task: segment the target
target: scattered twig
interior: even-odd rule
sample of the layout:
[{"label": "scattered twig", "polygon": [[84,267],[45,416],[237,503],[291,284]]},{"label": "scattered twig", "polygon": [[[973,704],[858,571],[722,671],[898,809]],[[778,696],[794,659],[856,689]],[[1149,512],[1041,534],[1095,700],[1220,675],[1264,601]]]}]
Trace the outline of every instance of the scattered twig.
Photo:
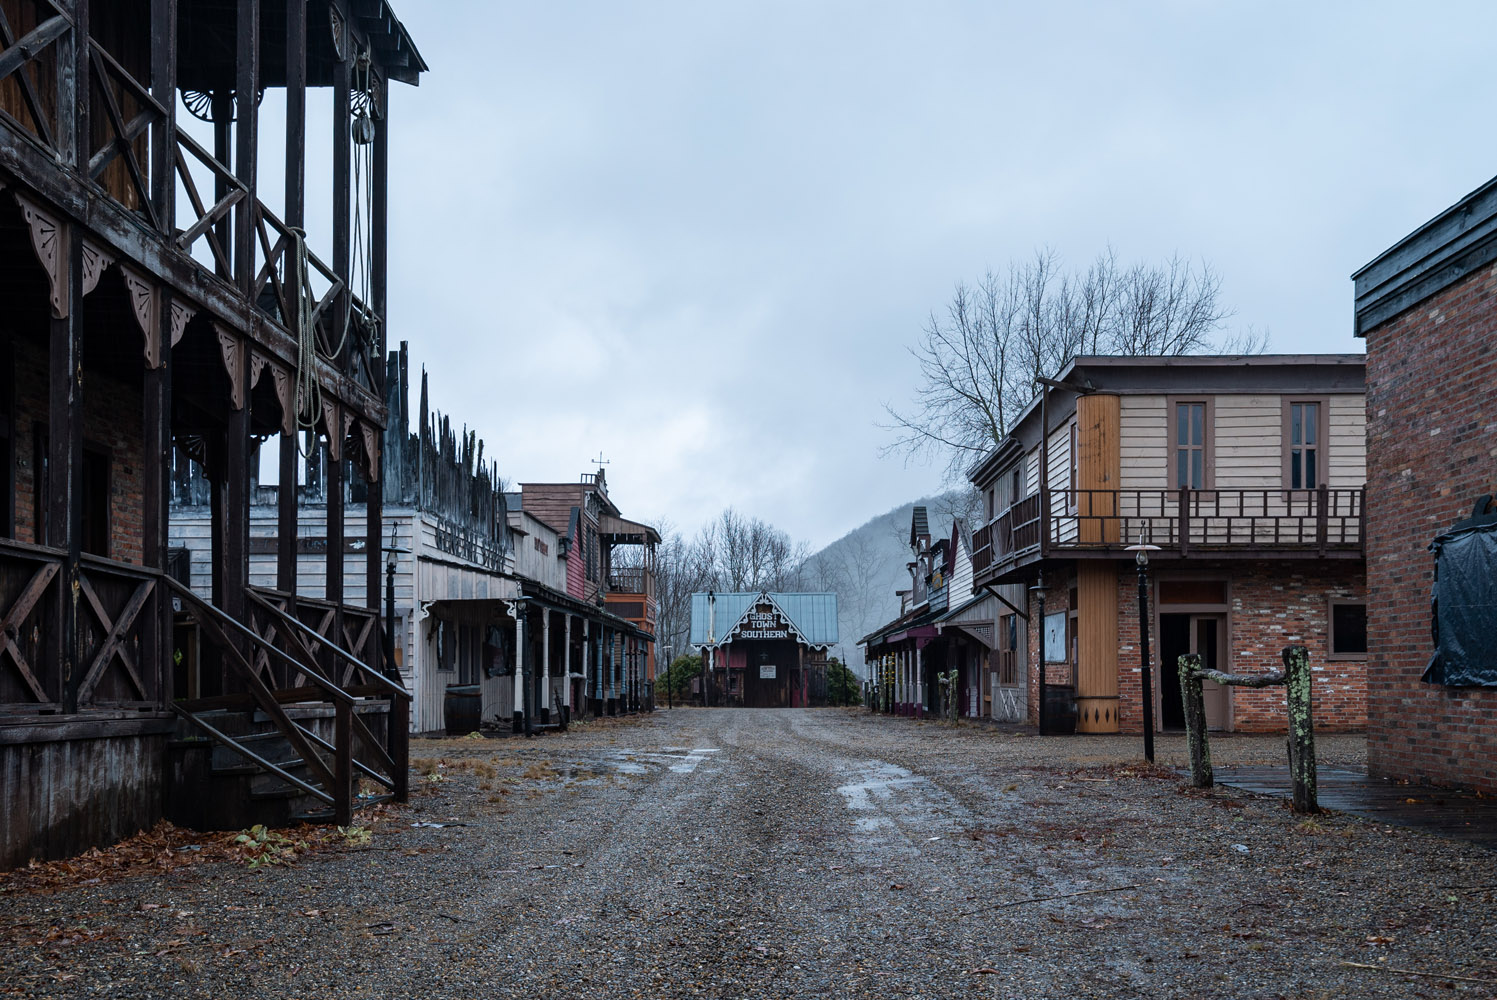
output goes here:
[{"label": "scattered twig", "polygon": [[1339,965],[1346,967],[1383,972],[1387,973],[1462,982],[1485,984],[1497,984],[1497,979],[1477,978],[1461,976],[1443,973],[1435,973],[1423,972],[1395,967],[1346,961],[1341,961]]},{"label": "scattered twig", "polygon": [[1064,894],[1035,897],[1007,901],[994,904],[961,914],[959,916],[969,916],[990,910],[1013,907],[1038,902],[1065,899],[1091,894],[1108,893],[1133,889],[1141,888],[1143,884],[1131,884],[1120,886],[1085,890]]},{"label": "scattered twig", "polygon": [[446,912],[436,912],[437,916],[456,922],[477,923],[477,921],[468,918],[464,918],[445,913]]}]

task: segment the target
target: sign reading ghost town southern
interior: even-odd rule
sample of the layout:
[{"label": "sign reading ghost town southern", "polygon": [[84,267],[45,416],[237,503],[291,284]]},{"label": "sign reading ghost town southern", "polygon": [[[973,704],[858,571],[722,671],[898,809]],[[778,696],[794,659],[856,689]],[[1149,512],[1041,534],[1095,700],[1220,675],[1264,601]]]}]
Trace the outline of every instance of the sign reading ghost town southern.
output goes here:
[{"label": "sign reading ghost town southern", "polygon": [[788,623],[777,613],[772,611],[757,610],[749,613],[737,631],[737,637],[744,640],[759,639],[790,639]]}]

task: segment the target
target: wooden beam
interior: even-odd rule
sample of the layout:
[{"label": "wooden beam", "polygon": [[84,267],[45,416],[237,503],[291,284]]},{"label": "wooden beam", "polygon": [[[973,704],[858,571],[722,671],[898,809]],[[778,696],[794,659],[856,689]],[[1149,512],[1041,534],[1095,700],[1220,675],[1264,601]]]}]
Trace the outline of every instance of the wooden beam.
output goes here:
[{"label": "wooden beam", "polygon": [[[143,561],[146,566],[165,571],[168,563],[171,459],[172,448],[171,407],[170,291],[158,287],[154,335],[161,346],[160,353],[163,363],[144,372],[143,445]],[[169,652],[172,648],[172,618],[170,602],[158,588],[153,595],[153,605],[142,628],[141,672],[154,697],[163,705],[171,699],[173,678]]]},{"label": "wooden beam", "polygon": [[[287,89],[285,187],[285,221],[288,227],[299,229],[305,226],[306,47],[306,3],[288,3],[286,22],[286,85]],[[297,587],[297,475],[301,459],[295,434],[282,434],[280,441],[280,484],[278,492],[277,588],[294,597]],[[293,338],[300,338],[298,303],[303,292],[299,273],[295,279],[298,286],[290,290],[294,313],[285,319]]]},{"label": "wooden beam", "polygon": [[60,639],[56,664],[60,671],[63,712],[76,713],[79,687],[84,677],[81,657],[79,601],[67,598],[79,592],[81,573],[82,510],[81,482],[83,425],[81,345],[83,328],[82,241],[75,225],[69,225],[58,231],[58,238],[65,244],[57,251],[64,256],[62,295],[67,305],[66,316],[50,320],[48,459],[47,463],[47,544],[65,551],[55,633]]},{"label": "wooden beam", "polygon": [[234,263],[236,267],[236,283],[242,295],[253,298],[257,180],[258,126],[258,97],[260,78],[260,0],[238,0],[236,33],[235,174],[248,193],[236,206]]}]

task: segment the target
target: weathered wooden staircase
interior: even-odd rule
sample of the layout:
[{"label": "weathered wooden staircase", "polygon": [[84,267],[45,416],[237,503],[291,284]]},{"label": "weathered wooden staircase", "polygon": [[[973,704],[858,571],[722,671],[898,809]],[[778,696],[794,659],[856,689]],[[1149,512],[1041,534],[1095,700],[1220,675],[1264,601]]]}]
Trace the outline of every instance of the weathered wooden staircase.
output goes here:
[{"label": "weathered wooden staircase", "polygon": [[203,643],[222,664],[225,694],[172,703],[181,721],[176,739],[170,743],[165,812],[173,822],[199,829],[239,829],[258,823],[280,825],[301,820],[349,825],[358,806],[407,798],[409,694],[399,681],[383,674],[329,636],[343,632],[344,644],[376,649],[378,636],[371,636],[372,617],[346,624],[339,608],[323,609],[315,628],[294,616],[298,604],[292,596],[250,587],[246,592],[249,623],[245,625],[168,577],[181,616],[196,626]]}]

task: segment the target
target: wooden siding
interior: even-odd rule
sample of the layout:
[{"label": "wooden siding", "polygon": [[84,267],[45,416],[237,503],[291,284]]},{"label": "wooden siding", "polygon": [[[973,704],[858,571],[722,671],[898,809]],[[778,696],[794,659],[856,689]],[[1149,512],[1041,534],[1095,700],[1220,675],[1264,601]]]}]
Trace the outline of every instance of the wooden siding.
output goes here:
[{"label": "wooden siding", "polygon": [[[1283,396],[1276,394],[1220,394],[1210,397],[1214,410],[1213,434],[1214,486],[1220,489],[1263,489],[1283,486]],[[1169,487],[1169,416],[1164,395],[1121,396],[1121,489]],[[1365,402],[1362,393],[1328,395],[1329,436],[1327,441],[1328,485],[1334,488],[1358,488],[1365,480]]]},{"label": "wooden siding", "polygon": [[1161,395],[1120,396],[1120,487],[1126,489],[1164,488],[1168,486],[1168,417],[1165,397]]},{"label": "wooden siding", "polygon": [[1078,615],[1077,678],[1078,732],[1113,733],[1118,732],[1118,578],[1116,565],[1108,561],[1084,561],[1077,564]]},{"label": "wooden siding", "polygon": [[1328,449],[1329,486],[1351,488],[1363,486],[1366,481],[1366,412],[1365,397],[1361,395],[1341,395],[1329,397],[1329,432]]},{"label": "wooden siding", "polygon": [[1214,421],[1212,443],[1215,487],[1222,489],[1247,488],[1270,488],[1283,485],[1283,402],[1279,395],[1222,395],[1214,397]]},{"label": "wooden siding", "polygon": [[[1119,396],[1096,394],[1080,398],[1077,402],[1078,451],[1077,460],[1077,490],[1113,491],[1120,487],[1120,415]],[[1082,521],[1080,527],[1081,540],[1089,542],[1118,542],[1118,523],[1114,520],[1103,521]],[[1077,499],[1085,514],[1111,517],[1117,513],[1115,494],[1102,494]]]}]

